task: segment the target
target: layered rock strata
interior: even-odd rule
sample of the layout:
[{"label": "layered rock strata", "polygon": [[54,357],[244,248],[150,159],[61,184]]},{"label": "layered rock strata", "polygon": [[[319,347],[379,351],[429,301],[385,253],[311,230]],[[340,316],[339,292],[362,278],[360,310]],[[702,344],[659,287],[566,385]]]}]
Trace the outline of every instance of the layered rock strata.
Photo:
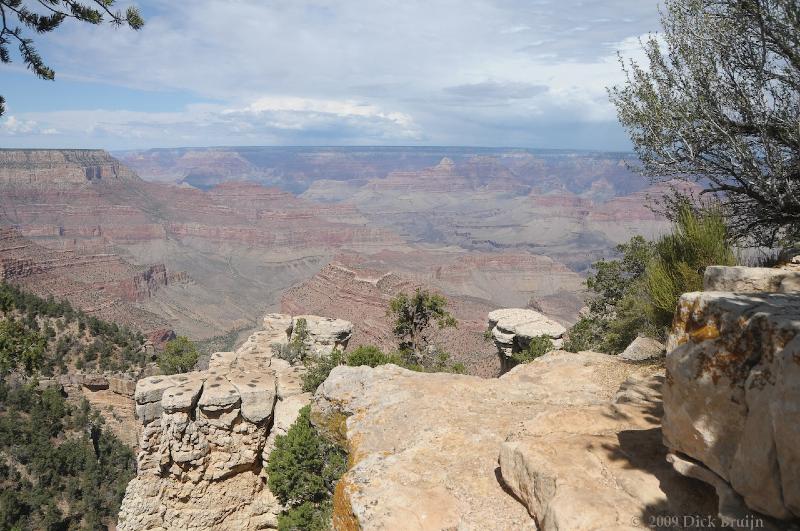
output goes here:
[{"label": "layered rock strata", "polygon": [[[687,456],[708,471],[705,475],[730,485],[750,509],[784,520],[800,518],[800,365],[800,295],[780,293],[697,292],[685,294],[681,297],[667,348],[664,431],[665,442],[678,457]],[[727,278],[736,278],[736,286],[781,286],[786,280],[762,282],[766,278],[775,279],[772,271],[759,271],[754,275],[732,268],[724,273]]]},{"label": "layered rock strata", "polygon": [[667,463],[659,429],[661,370],[653,366],[628,363],[610,355],[557,351],[515,368],[497,380],[462,375],[414,373],[395,366],[336,368],[315,394],[311,417],[319,428],[348,445],[351,467],[337,485],[334,498],[334,529],[344,530],[545,529],[549,530],[634,529],[648,526],[649,517],[656,514],[706,514],[714,510],[713,491],[674,472]]},{"label": "layered rock strata", "polygon": [[722,291],[742,293],[795,293],[800,292],[800,270],[784,268],[765,268],[738,266],[731,267],[727,266],[710,266],[705,269],[703,287],[704,291]]},{"label": "layered rock strata", "polygon": [[544,336],[550,338],[557,349],[563,345],[563,337],[567,329],[559,323],[534,310],[526,309],[507,308],[493,311],[488,314],[488,327],[501,359],[502,371],[504,372],[513,366],[512,356],[517,353],[526,350],[533,338]]},{"label": "layered rock strata", "polygon": [[[300,409],[310,401],[311,395],[302,391],[302,367],[292,366],[286,361],[273,357],[271,345],[288,333],[291,316],[272,316],[265,318],[266,329],[253,335],[236,352],[219,352],[212,355],[207,370],[170,376],[157,376],[139,380],[135,390],[136,413],[142,425],[139,447],[137,476],[128,486],[119,517],[119,530],[158,529],[234,529],[241,530],[273,528],[277,525],[277,514],[283,509],[267,487],[263,465],[268,457],[277,434],[285,433],[296,418]],[[314,332],[310,346],[320,353],[337,347],[333,339],[341,339],[341,331],[353,326],[314,316],[304,316]]]}]

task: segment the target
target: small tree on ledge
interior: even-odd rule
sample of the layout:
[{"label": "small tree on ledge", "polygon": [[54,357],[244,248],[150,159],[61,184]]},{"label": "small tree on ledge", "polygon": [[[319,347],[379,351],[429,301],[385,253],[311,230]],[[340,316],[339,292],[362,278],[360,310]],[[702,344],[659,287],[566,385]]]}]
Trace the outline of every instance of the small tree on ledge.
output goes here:
[{"label": "small tree on ledge", "polygon": [[417,288],[413,296],[409,296],[405,293],[400,293],[390,301],[389,309],[387,315],[394,319],[394,325],[393,332],[400,342],[400,350],[411,351],[416,358],[421,359],[429,344],[429,340],[426,333],[435,321],[439,328],[457,327],[457,320],[446,310],[447,300],[442,296]]},{"label": "small tree on ledge", "polygon": [[184,336],[179,336],[175,339],[167,343],[164,351],[160,356],[158,360],[158,365],[164,374],[168,375],[191,371],[198,359],[199,355],[194,344]]}]

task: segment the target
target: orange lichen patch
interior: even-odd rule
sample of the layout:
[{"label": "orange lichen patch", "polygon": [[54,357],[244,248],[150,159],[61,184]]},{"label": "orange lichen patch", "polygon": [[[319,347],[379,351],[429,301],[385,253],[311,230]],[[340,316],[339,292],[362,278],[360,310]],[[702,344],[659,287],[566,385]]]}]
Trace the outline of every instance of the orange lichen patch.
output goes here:
[{"label": "orange lichen patch", "polygon": [[361,441],[363,435],[356,433],[347,441],[348,455],[348,470],[354,466],[365,457],[369,454],[360,451]]},{"label": "orange lichen patch", "polygon": [[347,447],[347,420],[348,416],[338,411],[334,413],[324,414],[313,408],[311,409],[311,422],[322,434],[327,439],[343,447]]},{"label": "orange lichen patch", "polygon": [[709,323],[697,329],[690,332],[689,335],[692,341],[696,342],[700,342],[708,340],[712,340],[716,339],[720,337],[720,332],[715,323]]},{"label": "orange lichen patch", "polygon": [[338,482],[335,488],[333,498],[333,513],[332,518],[334,531],[360,531],[360,526],[353,512],[350,497],[357,487],[348,481],[347,476],[343,476]]}]

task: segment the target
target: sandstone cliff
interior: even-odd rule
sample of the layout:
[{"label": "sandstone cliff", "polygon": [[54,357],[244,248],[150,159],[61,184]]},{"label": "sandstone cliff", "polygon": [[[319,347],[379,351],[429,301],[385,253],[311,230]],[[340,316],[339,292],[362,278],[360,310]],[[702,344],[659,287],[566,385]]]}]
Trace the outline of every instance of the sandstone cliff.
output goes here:
[{"label": "sandstone cliff", "polygon": [[309,315],[296,317],[272,314],[264,318],[264,330],[254,334],[235,352],[220,352],[212,355],[207,370],[170,376],[157,376],[139,380],[135,389],[136,415],[141,423],[137,477],[128,485],[119,516],[119,530],[160,529],[231,529],[242,530],[274,528],[282,508],[267,487],[263,465],[273,447],[275,436],[286,432],[303,406],[309,403],[312,395],[303,392],[301,378],[304,368],[273,357],[272,344],[289,342],[296,319],[302,317],[308,322],[308,348],[320,355],[328,355],[332,350],[346,347],[352,324]]},{"label": "sandstone cliff", "polygon": [[111,180],[128,180],[134,178],[134,173],[103,150],[36,150],[0,149],[0,184],[20,184],[49,187],[65,184],[75,184]]}]

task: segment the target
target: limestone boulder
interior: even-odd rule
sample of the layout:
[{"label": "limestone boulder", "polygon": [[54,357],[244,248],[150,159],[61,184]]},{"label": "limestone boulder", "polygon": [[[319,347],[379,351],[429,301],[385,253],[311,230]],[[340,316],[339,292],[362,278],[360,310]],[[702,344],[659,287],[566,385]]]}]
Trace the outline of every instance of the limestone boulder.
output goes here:
[{"label": "limestone boulder", "polygon": [[334,350],[343,350],[346,346],[352,336],[353,326],[349,321],[338,319],[308,315],[299,315],[294,317],[295,329],[292,334],[292,338],[296,333],[296,324],[299,319],[306,320],[308,337],[307,341],[310,351],[317,357],[329,356]]},{"label": "limestone boulder", "polygon": [[703,285],[704,291],[722,291],[740,293],[800,293],[800,271],[783,268],[768,268],[737,266],[710,266],[705,269]]},{"label": "limestone boulder", "polygon": [[621,359],[632,361],[642,361],[661,358],[665,355],[665,345],[655,339],[639,336],[619,355]]},{"label": "limestone boulder", "polygon": [[263,327],[262,334],[267,344],[288,344],[294,324],[292,316],[287,314],[271,313],[265,316],[263,320]]},{"label": "limestone boulder", "polygon": [[251,343],[248,347],[264,351],[264,346],[279,345],[285,345],[296,338],[297,323],[300,318],[306,322],[306,346],[311,354],[317,357],[328,356],[335,350],[344,350],[352,336],[353,324],[349,321],[313,315],[299,315],[295,316],[274,313],[265,315],[264,322],[264,330],[254,335]]},{"label": "limestone boulder", "polygon": [[[683,478],[669,467],[660,434],[660,389],[664,378],[660,368],[626,363],[615,356],[557,351],[515,368],[497,380],[461,375],[416,373],[394,366],[336,368],[313,396],[312,419],[319,429],[348,446],[351,466],[336,487],[334,498],[334,529],[386,530],[503,529],[557,529],[575,531],[594,529],[636,529],[651,510],[693,515],[714,510],[713,490]],[[682,496],[672,496],[672,489],[686,493]]]},{"label": "limestone boulder", "polygon": [[95,374],[89,374],[84,376],[82,384],[83,386],[92,391],[104,390],[109,388],[109,382],[107,378],[103,375]]},{"label": "limestone boulder", "polygon": [[563,337],[567,329],[559,323],[534,310],[513,308],[494,310],[488,314],[488,327],[501,359],[503,371],[507,370],[511,365],[509,361],[513,354],[526,350],[529,346],[532,338],[544,336],[550,337],[557,349],[563,345]]},{"label": "limestone boulder", "polygon": [[772,293],[735,294],[728,292],[685,293],[681,298],[667,346],[664,431],[665,442],[673,452],[692,458],[728,483],[752,510],[781,519],[797,518],[800,514],[800,369],[800,295]]}]

